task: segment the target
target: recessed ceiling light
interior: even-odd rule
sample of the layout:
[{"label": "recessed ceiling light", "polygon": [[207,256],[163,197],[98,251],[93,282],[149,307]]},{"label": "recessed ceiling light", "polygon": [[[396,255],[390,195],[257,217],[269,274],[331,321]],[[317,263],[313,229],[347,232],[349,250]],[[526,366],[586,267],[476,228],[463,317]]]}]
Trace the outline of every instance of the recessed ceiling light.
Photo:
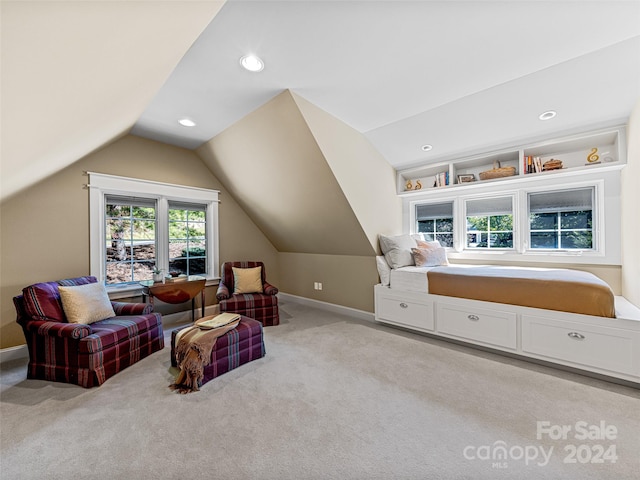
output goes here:
[{"label": "recessed ceiling light", "polygon": [[433,148],[432,145],[428,144],[426,144],[422,146],[421,149],[426,152],[426,151],[430,151]]},{"label": "recessed ceiling light", "polygon": [[264,62],[258,57],[254,55],[245,55],[240,60],[241,65],[247,70],[253,72],[261,72],[264,68]]},{"label": "recessed ceiling light", "polygon": [[553,118],[557,115],[557,112],[552,110],[548,110],[550,111],[546,111],[539,115],[539,119],[544,121],[545,120],[549,120]]},{"label": "recessed ceiling light", "polygon": [[196,126],[196,123],[192,120],[187,118],[183,118],[178,121],[179,124],[186,127],[192,127]]}]

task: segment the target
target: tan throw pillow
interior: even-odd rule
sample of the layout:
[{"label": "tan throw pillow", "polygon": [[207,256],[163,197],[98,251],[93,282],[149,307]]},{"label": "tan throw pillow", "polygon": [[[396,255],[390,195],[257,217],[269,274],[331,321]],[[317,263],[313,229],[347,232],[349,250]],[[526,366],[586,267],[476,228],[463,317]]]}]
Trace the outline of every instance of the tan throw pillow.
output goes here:
[{"label": "tan throw pillow", "polygon": [[240,268],[232,267],[234,278],[234,294],[263,293],[263,289],[261,276],[262,272],[262,266],[251,268]]},{"label": "tan throw pillow", "polygon": [[412,249],[412,253],[416,266],[445,266],[449,264],[446,254],[446,250],[442,247],[438,247],[436,248],[431,248],[427,249],[421,248],[416,248]]},{"label": "tan throw pillow", "polygon": [[441,244],[437,241],[422,241],[418,240],[417,243],[417,247],[421,249],[423,249],[432,250],[437,248],[441,248]]},{"label": "tan throw pillow", "polygon": [[60,293],[61,301],[65,314],[69,323],[88,324],[116,316],[103,283],[91,283],[90,284],[75,286],[59,286],[58,289]]}]

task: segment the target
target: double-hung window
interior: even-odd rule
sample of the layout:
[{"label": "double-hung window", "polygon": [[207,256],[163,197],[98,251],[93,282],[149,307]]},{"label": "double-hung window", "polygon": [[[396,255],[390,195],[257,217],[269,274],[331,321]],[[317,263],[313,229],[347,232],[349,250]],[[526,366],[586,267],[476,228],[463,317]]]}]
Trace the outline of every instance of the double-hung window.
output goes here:
[{"label": "double-hung window", "polygon": [[499,196],[501,197],[471,199],[465,200],[466,220],[466,241],[465,248],[470,249],[514,249],[513,196]]},{"label": "double-hung window", "polygon": [[151,279],[153,271],[156,267],[156,200],[107,195],[105,199],[105,232],[106,242],[104,246],[105,250],[105,263],[106,283],[111,284],[131,282]]},{"label": "double-hung window", "polygon": [[206,238],[207,229],[205,210],[204,206],[196,204],[191,205],[169,202],[169,267],[171,271],[192,275],[201,275],[206,274],[206,261],[207,257]]},{"label": "double-hung window", "polygon": [[453,202],[443,202],[445,203],[423,204],[416,205],[415,215],[416,221],[416,231],[424,234],[425,238],[431,241],[435,240],[440,242],[443,247],[453,247],[454,236],[453,235]]},{"label": "double-hung window", "polygon": [[528,193],[529,233],[529,248],[534,249],[565,250],[591,250],[595,248],[593,234],[594,187],[586,187],[567,190],[549,191],[532,193]]},{"label": "double-hung window", "polygon": [[164,274],[173,273],[205,276],[210,279],[218,278],[218,191],[108,175],[89,173],[90,199],[90,240],[91,274],[110,287],[135,287],[138,282],[151,279],[155,270]]}]

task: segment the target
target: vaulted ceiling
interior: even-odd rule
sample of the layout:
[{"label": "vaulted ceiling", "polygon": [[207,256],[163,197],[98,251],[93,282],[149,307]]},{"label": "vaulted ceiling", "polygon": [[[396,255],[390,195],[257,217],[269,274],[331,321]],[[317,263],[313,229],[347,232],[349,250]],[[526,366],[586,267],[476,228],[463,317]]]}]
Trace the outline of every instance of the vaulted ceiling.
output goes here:
[{"label": "vaulted ceiling", "polygon": [[[392,166],[399,167],[502,144],[609,122],[625,122],[640,94],[640,2],[608,1],[315,1],[309,2],[229,0],[185,56],[137,122],[133,133],[191,148],[200,146],[287,88],[366,136]],[[263,71],[254,74],[243,70],[238,59],[247,54],[256,54],[266,63]],[[537,116],[551,108],[559,114],[552,121],[542,122]],[[198,124],[187,129],[176,122],[185,116]],[[420,148],[427,143],[434,147],[428,154]]]},{"label": "vaulted ceiling", "polygon": [[[287,1],[167,2],[159,1],[39,2],[2,0],[2,199],[19,191],[127,132],[190,148],[200,147],[287,89],[362,134],[392,167],[406,166],[526,139],[608,123],[625,122],[640,93],[640,1],[443,1],[299,2]],[[266,61],[262,73],[243,72],[238,58],[250,52]],[[537,116],[549,108],[559,112],[555,119],[542,123]],[[176,123],[182,117],[192,118],[198,125],[190,130]],[[434,146],[429,153],[420,148],[426,143]]]}]

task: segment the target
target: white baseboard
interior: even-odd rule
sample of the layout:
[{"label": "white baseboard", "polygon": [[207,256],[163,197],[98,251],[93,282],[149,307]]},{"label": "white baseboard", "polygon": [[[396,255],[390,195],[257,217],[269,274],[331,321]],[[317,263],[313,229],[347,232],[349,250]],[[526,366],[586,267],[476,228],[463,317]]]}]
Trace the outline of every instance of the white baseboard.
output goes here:
[{"label": "white baseboard", "polygon": [[308,298],[285,293],[279,291],[278,297],[284,301],[287,301],[304,305],[340,314],[350,316],[367,321],[375,322],[375,317],[373,313],[353,308],[330,303]]},{"label": "white baseboard", "polygon": [[28,358],[28,349],[26,345],[22,345],[0,349],[0,363],[8,362],[12,360]]},{"label": "white baseboard", "polygon": [[[162,317],[163,329],[168,330],[172,329],[176,327],[186,325],[191,323],[191,310],[164,315]],[[17,346],[0,349],[0,363],[8,362],[12,360],[28,358],[28,349],[26,345]],[[219,305],[209,305],[205,307],[205,315],[214,315],[219,313]],[[201,311],[197,308],[196,315],[196,319],[199,318]]]}]

